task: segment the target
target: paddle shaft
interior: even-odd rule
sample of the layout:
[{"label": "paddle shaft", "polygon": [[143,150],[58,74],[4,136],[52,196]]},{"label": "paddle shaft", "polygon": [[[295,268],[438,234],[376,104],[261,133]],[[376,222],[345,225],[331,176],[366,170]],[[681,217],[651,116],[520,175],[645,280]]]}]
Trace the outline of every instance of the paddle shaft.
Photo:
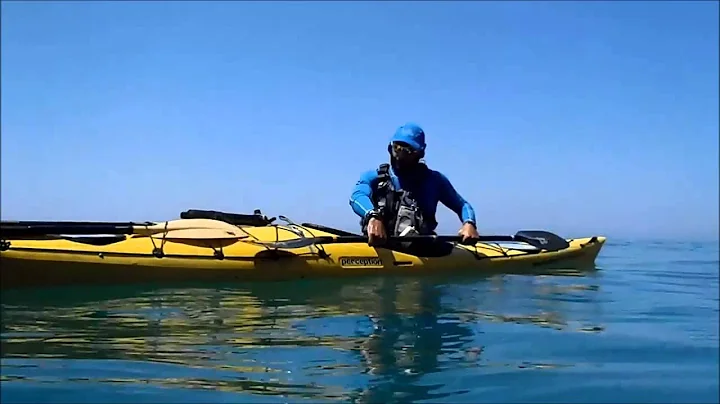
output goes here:
[{"label": "paddle shaft", "polygon": [[[462,236],[446,235],[410,235],[412,236],[392,237],[387,237],[386,240],[396,242],[408,242],[426,240],[444,242],[461,242],[463,238]],[[331,236],[325,237],[320,236],[315,239],[322,239],[324,243],[344,243],[367,242],[369,237],[365,236],[345,236],[333,237]],[[506,235],[485,235],[480,237],[476,240],[482,242],[499,241],[518,241],[514,236]]]},{"label": "paddle shaft", "polygon": [[152,225],[155,223],[111,222],[57,222],[23,221],[14,222],[4,221],[0,225],[0,232],[3,238],[22,237],[34,237],[48,235],[64,234],[71,235],[106,234],[112,234],[116,235],[125,234],[134,234],[136,226],[143,226]]},{"label": "paddle shaft", "polygon": [[98,226],[102,225],[107,226],[137,225],[154,224],[154,222],[145,222],[141,223],[133,222],[116,222],[94,221],[35,221],[31,220],[27,221],[20,221],[4,220],[0,222],[0,227],[30,226],[70,226],[87,225]]},{"label": "paddle shaft", "polygon": [[[528,244],[541,250],[556,251],[569,247],[568,241],[552,233],[544,231],[520,231],[513,235],[486,235],[480,236],[473,241],[480,242],[520,242]],[[272,242],[266,242],[256,241],[255,243],[263,245],[269,248],[278,248],[287,249],[304,248],[312,245],[319,244],[354,243],[368,243],[369,239],[367,236],[355,235],[347,235],[343,236],[323,236],[308,238],[302,238]],[[387,241],[398,243],[418,241],[462,242],[462,237],[458,235],[413,235],[404,237],[393,236],[386,238]]]}]

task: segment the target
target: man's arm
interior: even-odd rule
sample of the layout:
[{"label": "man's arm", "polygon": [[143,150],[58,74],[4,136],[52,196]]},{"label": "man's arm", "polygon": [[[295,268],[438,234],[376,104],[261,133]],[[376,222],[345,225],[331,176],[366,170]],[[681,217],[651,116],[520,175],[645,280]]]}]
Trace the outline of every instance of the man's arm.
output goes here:
[{"label": "man's arm", "polygon": [[371,198],[374,182],[377,181],[377,170],[372,170],[363,173],[355,185],[349,201],[352,208],[355,213],[362,218],[364,218],[368,212],[375,208]]},{"label": "man's arm", "polygon": [[456,190],[446,176],[439,172],[436,172],[440,183],[440,202],[442,203],[458,215],[459,219],[464,223],[470,221],[474,224],[476,224],[476,219],[474,210],[470,203],[463,198]]}]

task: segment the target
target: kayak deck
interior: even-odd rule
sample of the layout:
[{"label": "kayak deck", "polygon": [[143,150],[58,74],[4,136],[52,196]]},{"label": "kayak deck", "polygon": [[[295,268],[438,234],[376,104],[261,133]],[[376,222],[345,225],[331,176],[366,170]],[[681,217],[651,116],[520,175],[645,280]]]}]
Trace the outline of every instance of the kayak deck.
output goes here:
[{"label": "kayak deck", "polygon": [[606,239],[600,236],[567,240],[570,247],[557,251],[539,250],[528,245],[511,246],[506,243],[499,244],[482,242],[472,246],[444,243],[409,250],[398,247],[371,247],[364,243],[329,243],[289,249],[270,248],[256,242],[284,241],[307,237],[334,236],[348,234],[314,225],[273,224],[261,226],[234,226],[238,231],[238,237],[205,238],[164,237],[162,233],[154,235],[87,237],[56,237],[2,241],[0,272],[2,289],[69,285],[114,284],[151,282],[250,281],[275,281],[308,278],[356,276],[374,274],[404,274],[472,272],[481,274],[531,272],[547,268],[591,268]]}]

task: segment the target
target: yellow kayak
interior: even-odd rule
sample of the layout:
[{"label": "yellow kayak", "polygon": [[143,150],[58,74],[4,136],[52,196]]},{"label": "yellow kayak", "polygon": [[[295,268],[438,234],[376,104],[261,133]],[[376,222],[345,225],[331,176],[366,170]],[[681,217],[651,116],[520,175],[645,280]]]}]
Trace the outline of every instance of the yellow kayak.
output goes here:
[{"label": "yellow kayak", "polygon": [[547,269],[594,268],[594,262],[607,238],[600,236],[571,239],[557,239],[554,248],[545,247],[546,239],[519,238],[529,242],[516,242],[514,238],[481,241],[474,245],[465,245],[440,239],[419,245],[395,244],[372,248],[360,236],[314,224],[278,223],[257,215],[240,215],[209,211],[186,211],[178,220],[124,225],[71,222],[3,222],[0,258],[1,285],[3,289],[71,285],[140,283],[150,282],[255,281],[273,281],[303,278],[340,277],[380,274],[421,274],[465,272],[484,274],[537,272]]}]

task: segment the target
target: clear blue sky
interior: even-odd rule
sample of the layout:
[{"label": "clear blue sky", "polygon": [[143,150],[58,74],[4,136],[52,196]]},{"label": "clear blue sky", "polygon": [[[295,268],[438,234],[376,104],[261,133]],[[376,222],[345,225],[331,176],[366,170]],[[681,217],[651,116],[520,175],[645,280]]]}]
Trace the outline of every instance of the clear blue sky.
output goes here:
[{"label": "clear blue sky", "polygon": [[[571,236],[602,233],[614,237],[718,237],[718,2],[710,2],[379,2],[73,2],[3,2],[2,7],[2,218],[14,219],[164,220],[190,208],[249,212],[258,207],[266,213],[357,230],[357,221],[347,201],[359,173],[386,161],[386,144],[396,127],[409,120],[421,124],[428,134],[428,165],[445,173],[476,209],[481,233],[512,232],[521,228],[543,228]],[[460,223],[448,209],[440,207],[441,232],[455,232]]]}]

